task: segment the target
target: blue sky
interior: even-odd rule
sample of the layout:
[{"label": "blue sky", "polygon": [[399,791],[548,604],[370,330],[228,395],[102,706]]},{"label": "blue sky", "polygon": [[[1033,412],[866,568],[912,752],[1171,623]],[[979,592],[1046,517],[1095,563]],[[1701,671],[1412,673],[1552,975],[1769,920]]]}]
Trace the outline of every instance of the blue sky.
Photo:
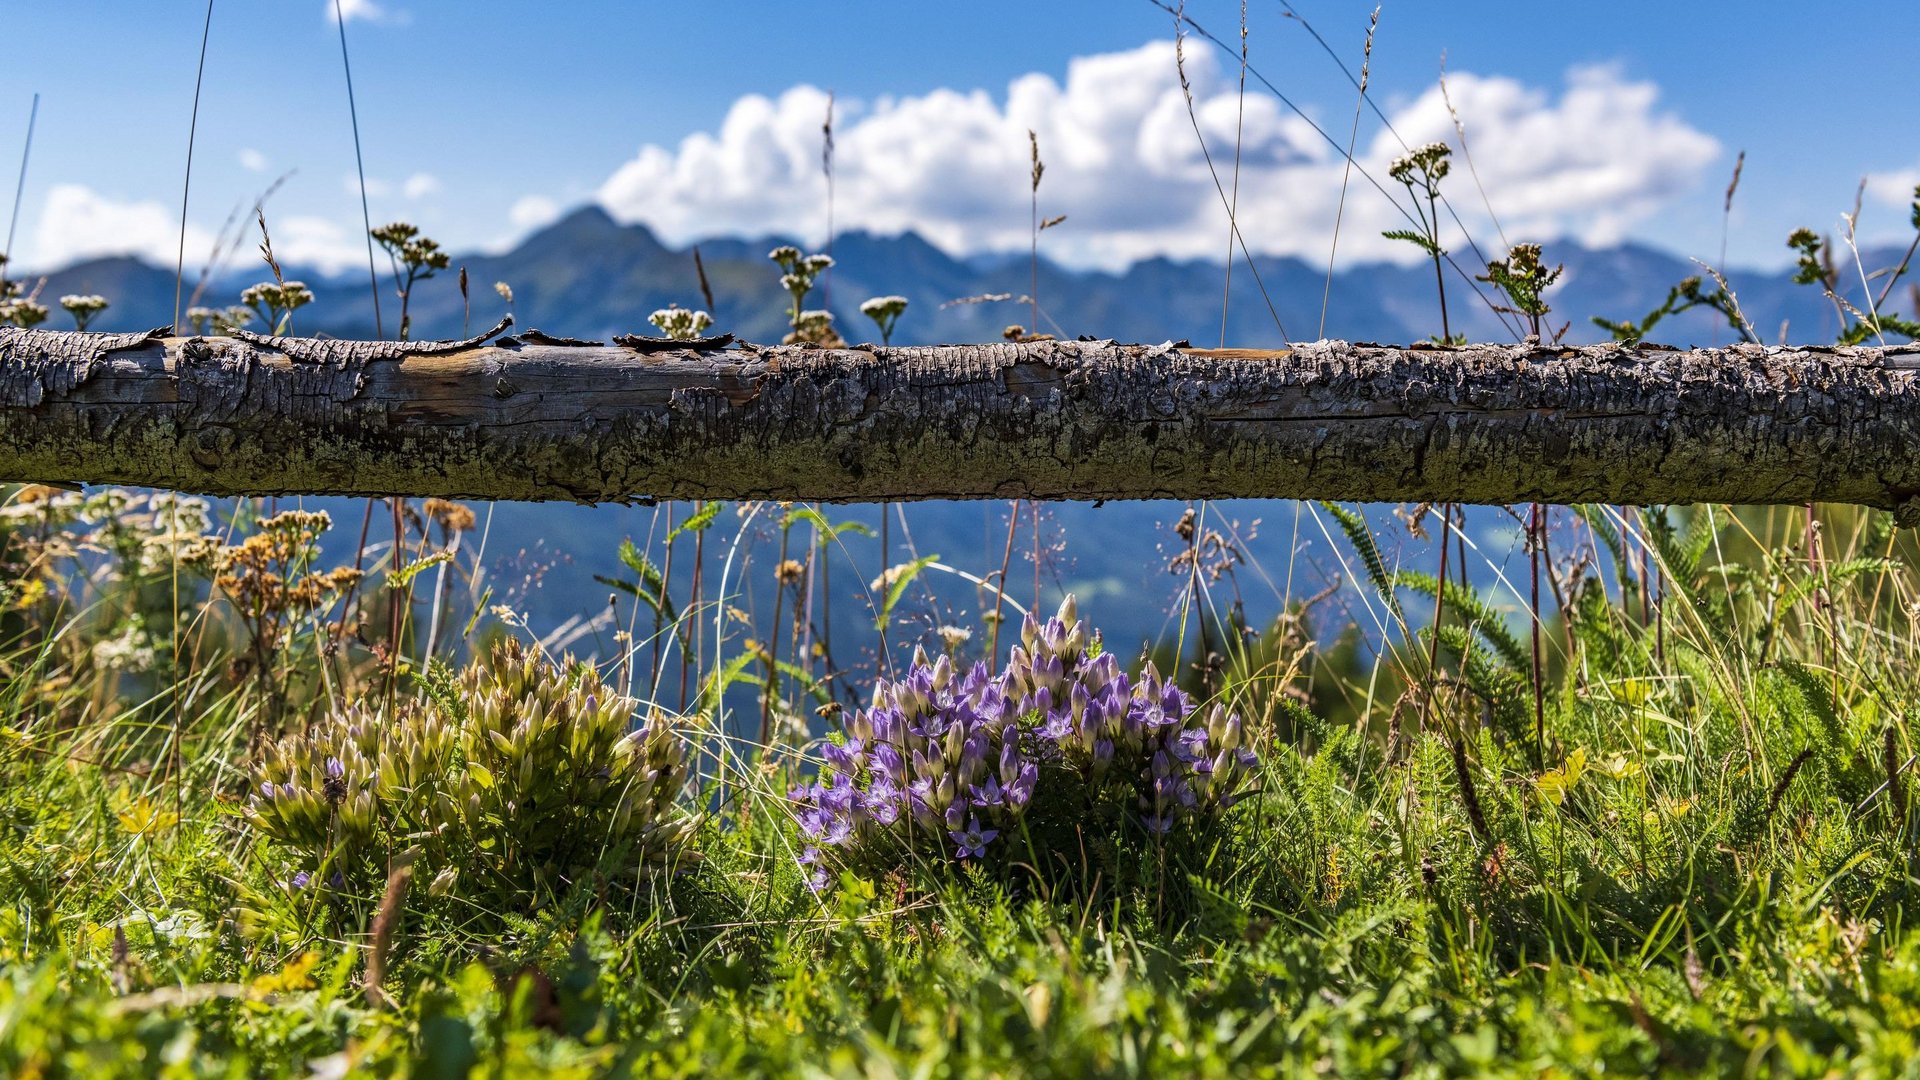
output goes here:
[{"label": "blue sky", "polygon": [[[1070,216],[1048,248],[1071,263],[1112,266],[1147,255],[1201,256],[1223,247],[1225,221],[1174,81],[1171,19],[1145,0],[890,2],[505,3],[492,0],[352,0],[347,21],[375,219],[413,219],[455,249],[502,246],[563,208],[595,200],[678,241],[709,232],[825,231],[817,120],[830,89],[840,114],[836,223],[922,230],[951,249],[1016,247],[1026,230],[1026,127],[1038,129],[1049,165],[1041,209]],[[1920,40],[1920,4],[1649,4],[1400,3],[1384,8],[1371,66],[1371,93],[1410,141],[1457,138],[1433,89],[1441,53],[1492,207],[1511,238],[1641,239],[1690,255],[1718,257],[1721,197],[1736,150],[1749,154],[1728,245],[1731,264],[1780,263],[1791,227],[1836,228],[1862,176],[1876,177],[1861,226],[1867,240],[1892,240],[1905,232],[1904,197],[1920,176],[1920,103],[1900,44]],[[7,206],[32,93],[43,95],[15,254],[29,267],[115,250],[171,252],[203,6],[198,0],[68,2],[8,6],[8,61],[0,71],[0,206]],[[295,172],[267,206],[278,244],[290,256],[338,266],[359,248],[352,145],[330,0],[216,1],[196,154],[189,260],[228,216],[283,172]],[[1187,49],[1209,148],[1229,168],[1234,123],[1249,131],[1241,226],[1255,248],[1325,258],[1340,161],[1256,85],[1241,115],[1233,65],[1193,40]],[[1252,63],[1345,142],[1354,91],[1313,42],[1271,2],[1250,4]],[[1302,1],[1297,8],[1356,66],[1371,4]],[[1398,223],[1384,199],[1356,186],[1340,244],[1355,259],[1386,252],[1374,234]],[[1456,173],[1451,195],[1477,236],[1495,232],[1468,177]],[[1398,147],[1367,117],[1355,153],[1379,173]],[[1238,3],[1192,0],[1188,11],[1211,30],[1234,37]]]}]

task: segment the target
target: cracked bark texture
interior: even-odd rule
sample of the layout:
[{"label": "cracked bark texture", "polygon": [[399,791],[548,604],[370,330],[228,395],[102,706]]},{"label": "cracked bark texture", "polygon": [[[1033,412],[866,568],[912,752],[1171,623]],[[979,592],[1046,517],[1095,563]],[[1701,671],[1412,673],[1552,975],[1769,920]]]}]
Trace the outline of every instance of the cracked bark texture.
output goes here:
[{"label": "cracked bark texture", "polygon": [[672,351],[572,343],[532,333],[494,343],[421,343],[405,349],[367,343],[0,331],[0,479],[144,485],[213,494],[321,494],[620,501],[660,498],[851,500],[1012,497],[1054,499],[1289,497],[1391,501],[1681,503],[1854,503],[1920,514],[1920,347],[1679,350],[1657,346],[1400,348],[1324,341],[1275,352],[1078,342],[826,350],[748,345]]}]

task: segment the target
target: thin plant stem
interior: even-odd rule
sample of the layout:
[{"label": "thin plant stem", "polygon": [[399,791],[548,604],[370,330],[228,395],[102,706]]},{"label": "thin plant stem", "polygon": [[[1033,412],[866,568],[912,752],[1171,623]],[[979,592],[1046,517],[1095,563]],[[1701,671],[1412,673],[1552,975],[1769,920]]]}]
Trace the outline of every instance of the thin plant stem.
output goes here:
[{"label": "thin plant stem", "polygon": [[[1363,53],[1363,63],[1357,91],[1357,98],[1347,147],[1343,155],[1343,176],[1330,247],[1320,320],[1317,337],[1325,339],[1327,315],[1346,198],[1354,165],[1353,149],[1357,142],[1358,127],[1365,103],[1370,75],[1370,59],[1381,8],[1377,4],[1370,17]],[[1244,56],[1242,78],[1244,86]]]},{"label": "thin plant stem", "polygon": [[4,264],[12,254],[19,213],[23,197],[34,132],[37,121],[37,112],[40,94],[34,93],[32,102],[13,204],[4,248],[0,248],[0,279],[4,278]]},{"label": "thin plant stem", "polygon": [[1449,553],[1448,532],[1452,510],[1451,504],[1443,504],[1441,508],[1441,522],[1439,550],[1439,565],[1436,577],[1435,602],[1429,645],[1427,674],[1423,696],[1422,729],[1430,727],[1434,695],[1439,679],[1438,653],[1441,623],[1444,615],[1444,597],[1449,568]]},{"label": "thin plant stem", "polygon": [[[193,155],[197,132],[197,118],[204,76],[204,69],[214,3],[208,0],[205,13],[190,123],[189,135],[183,181],[179,234],[176,263],[173,332],[179,334],[184,270],[184,249],[189,205]],[[11,227],[8,241],[11,248]],[[23,179],[25,164],[23,156]]]},{"label": "thin plant stem", "polygon": [[341,49],[355,150],[359,192],[363,216],[363,233],[365,237],[368,260],[370,290],[374,309],[376,338],[384,339],[378,284],[361,140],[357,120],[357,111],[345,31],[345,21],[340,0],[334,0],[335,18]]},{"label": "thin plant stem", "polygon": [[1540,572],[1541,550],[1540,537],[1543,530],[1544,508],[1540,502],[1533,502],[1530,506],[1527,528],[1527,544],[1530,566],[1529,619],[1532,657],[1532,686],[1535,710],[1535,729],[1534,754],[1536,767],[1544,767],[1544,709],[1543,656],[1540,607]]},{"label": "thin plant stem", "polygon": [[1000,654],[998,645],[1003,617],[1003,604],[1011,560],[1011,556],[1018,524],[1018,500],[1009,504],[1008,528],[1002,564],[995,582],[995,598],[989,654],[996,662]]},{"label": "thin plant stem", "polygon": [[[1237,219],[1237,201],[1242,159],[1246,73],[1248,58],[1248,25],[1246,0],[1242,0],[1240,7],[1240,37],[1241,45],[1240,68],[1237,97],[1236,126],[1231,196],[1228,209],[1230,221]],[[1219,342],[1221,349],[1226,347],[1230,303],[1234,245],[1234,229],[1230,224],[1225,258],[1221,325]]]}]

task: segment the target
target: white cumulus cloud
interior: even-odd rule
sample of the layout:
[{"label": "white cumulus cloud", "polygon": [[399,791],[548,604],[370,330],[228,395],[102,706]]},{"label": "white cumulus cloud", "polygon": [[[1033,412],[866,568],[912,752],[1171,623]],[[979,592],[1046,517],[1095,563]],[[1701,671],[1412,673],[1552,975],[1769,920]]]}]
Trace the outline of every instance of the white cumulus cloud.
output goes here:
[{"label": "white cumulus cloud", "polygon": [[[365,194],[372,199],[384,199],[399,195],[410,200],[417,200],[442,192],[443,185],[439,178],[433,174],[417,172],[398,183],[378,177],[370,176],[365,179]],[[361,181],[356,173],[344,173],[341,179],[341,188],[347,194],[358,198],[361,191]]]},{"label": "white cumulus cloud", "polygon": [[264,172],[269,166],[268,158],[260,151],[252,148],[243,148],[238,153],[237,158],[240,165],[245,169],[252,172]]},{"label": "white cumulus cloud", "polygon": [[276,257],[286,266],[312,267],[330,275],[352,267],[365,267],[368,256],[365,239],[357,227],[348,229],[328,218],[306,215],[296,215],[269,220]]},{"label": "white cumulus cloud", "polygon": [[404,13],[394,11],[373,0],[324,0],[324,15],[327,21],[351,22],[357,19],[373,23],[390,23],[404,20]]},{"label": "white cumulus cloud", "polygon": [[[158,201],[125,200],[106,195],[78,183],[56,183],[48,192],[39,216],[31,250],[20,261],[40,270],[55,269],[79,260],[106,256],[135,255],[157,265],[172,266],[178,254],[181,237],[177,208],[170,209]],[[188,262],[203,258],[213,244],[213,234],[190,224],[184,237]]]},{"label": "white cumulus cloud", "polygon": [[[1042,240],[1043,251],[1069,264],[1115,267],[1153,255],[1219,258],[1224,252],[1225,212],[1187,113],[1169,40],[1127,51],[1076,58],[1063,83],[1040,73],[1016,78],[999,101],[984,90],[938,90],[922,95],[839,105],[835,133],[835,226],[894,233],[910,229],[961,253],[1024,248],[1029,232],[1029,129],[1038,133],[1045,168],[1039,211],[1070,218]],[[1721,151],[1717,142],[1661,108],[1655,84],[1629,80],[1612,67],[1573,68],[1557,94],[1507,78],[1455,72],[1448,80],[1486,190],[1511,239],[1568,237],[1607,244],[1690,188]],[[715,234],[783,232],[818,239],[826,228],[826,186],[819,159],[827,93],[802,84],[771,98],[754,94],[737,99],[717,131],[692,133],[673,148],[646,145],[602,184],[597,199],[623,221],[643,221],[675,243]],[[1331,236],[1343,171],[1339,153],[1270,95],[1248,92],[1241,121],[1235,83],[1209,53],[1188,51],[1197,117],[1224,183],[1229,183],[1236,123],[1241,131],[1240,229],[1255,252],[1323,256]],[[1383,130],[1363,135],[1355,157],[1404,203],[1406,195],[1386,177],[1388,163],[1408,145],[1458,140],[1438,87],[1387,110],[1399,138]],[[1379,238],[1379,231],[1407,225],[1400,212],[1356,173],[1347,202],[1341,250],[1352,257],[1410,257],[1413,249]],[[1455,207],[1478,235],[1486,215],[1462,166],[1447,184]]]},{"label": "white cumulus cloud", "polygon": [[559,218],[561,211],[559,204],[553,199],[543,195],[534,194],[520,197],[508,211],[509,222],[515,230],[523,232],[540,228],[551,223]]},{"label": "white cumulus cloud", "polygon": [[1910,207],[1920,196],[1920,165],[1911,168],[1871,173],[1866,178],[1868,193],[1881,202],[1894,207]]},{"label": "white cumulus cloud", "polygon": [[439,193],[443,190],[443,185],[436,176],[426,173],[415,173],[407,178],[402,187],[403,194],[409,199],[419,199]]}]

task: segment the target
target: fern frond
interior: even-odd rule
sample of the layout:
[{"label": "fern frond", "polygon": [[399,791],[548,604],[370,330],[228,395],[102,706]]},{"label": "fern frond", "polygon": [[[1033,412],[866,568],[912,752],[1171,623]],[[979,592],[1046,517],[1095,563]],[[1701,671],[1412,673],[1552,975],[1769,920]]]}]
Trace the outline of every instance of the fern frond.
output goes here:
[{"label": "fern frond", "polygon": [[1319,505],[1335,518],[1344,534],[1363,562],[1370,582],[1397,622],[1404,624],[1405,618],[1395,593],[1393,577],[1388,571],[1368,524],[1362,514],[1329,501],[1321,501]]},{"label": "fern frond", "polygon": [[[1444,608],[1469,625],[1494,651],[1505,665],[1516,672],[1530,670],[1531,652],[1511,630],[1504,615],[1475,590],[1450,579],[1444,585]],[[1395,586],[1410,589],[1432,599],[1437,590],[1437,580],[1433,575],[1418,571],[1402,570],[1393,575]]]}]

